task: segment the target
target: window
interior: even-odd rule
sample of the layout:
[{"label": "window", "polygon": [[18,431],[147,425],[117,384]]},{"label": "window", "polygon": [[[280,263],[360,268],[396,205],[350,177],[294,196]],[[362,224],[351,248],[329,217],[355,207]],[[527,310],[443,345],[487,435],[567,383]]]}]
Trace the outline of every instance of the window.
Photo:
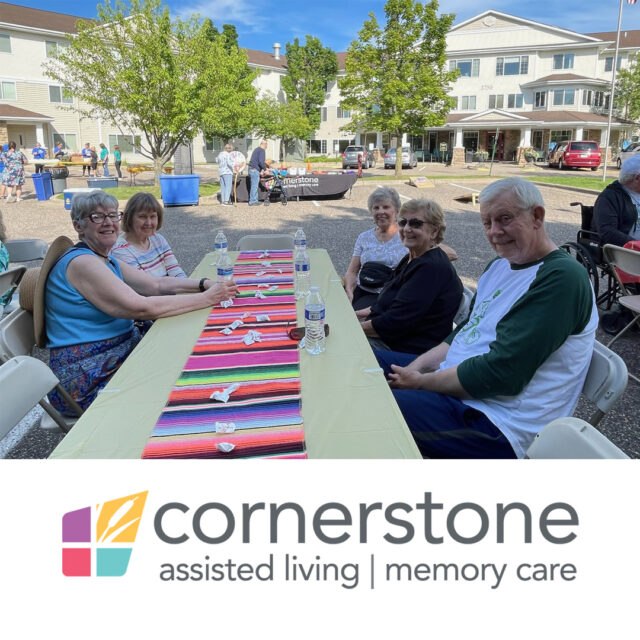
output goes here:
[{"label": "window", "polygon": [[537,130],[532,132],[532,145],[534,149],[543,150],[543,131]]},{"label": "window", "polygon": [[77,138],[76,134],[66,134],[54,133],[53,136],[54,146],[58,144],[58,142],[62,142],[65,149],[70,151],[74,151],[78,150]]},{"label": "window", "polygon": [[0,52],[5,53],[11,53],[11,40],[9,34],[0,34]]},{"label": "window", "polygon": [[462,60],[449,60],[449,70],[452,71],[457,68],[461,77],[477,77],[479,74],[479,59],[466,59]]},{"label": "window", "polygon": [[528,56],[513,56],[511,57],[498,57],[496,60],[496,75],[502,76],[503,75],[523,75],[528,73]]},{"label": "window", "polygon": [[553,56],[553,70],[562,69],[572,69],[574,66],[574,53],[568,53],[566,54],[557,54]]},{"label": "window", "polygon": [[523,94],[508,94],[508,108],[523,108]]},{"label": "window", "polygon": [[73,103],[73,99],[68,89],[58,86],[50,86],[49,89],[50,98],[50,102],[55,103],[64,103],[69,104]]},{"label": "window", "polygon": [[478,145],[479,132],[475,131],[464,131],[463,134],[463,146],[466,150],[470,150],[477,151]]},{"label": "window", "polygon": [[312,154],[327,154],[327,139],[323,140],[307,140],[307,153]]},{"label": "window", "polygon": [[337,118],[350,118],[350,110],[340,108],[339,106],[337,109]]},{"label": "window", "polygon": [[[117,143],[122,153],[129,152],[140,153],[140,136],[122,135],[109,135],[109,148],[112,149]],[[208,151],[221,151],[223,146],[222,141],[218,138],[204,140]],[[208,147],[211,143],[211,148]]]},{"label": "window", "polygon": [[0,82],[0,99],[5,100],[16,100],[16,86],[14,82]]},{"label": "window", "polygon": [[461,110],[472,110],[476,109],[476,96],[461,96]]},{"label": "window", "polygon": [[546,91],[537,91],[534,95],[534,108],[546,108]]},{"label": "window", "polygon": [[590,90],[583,90],[582,95],[582,104],[584,105],[591,106],[593,101],[593,94],[594,92]]},{"label": "window", "polygon": [[571,140],[572,136],[572,130],[552,130],[550,133],[550,142],[554,142],[557,143],[569,140]]},{"label": "window", "polygon": [[553,91],[553,106],[564,105],[573,105],[575,100],[575,89],[561,89]]},{"label": "window", "polygon": [[[610,56],[605,58],[605,72],[611,72],[613,69],[613,56]],[[621,66],[622,58],[621,56],[618,56],[617,60],[617,64],[616,66],[617,70],[620,70]]]},{"label": "window", "polygon": [[63,48],[64,49],[67,48],[68,44],[60,43],[53,41],[45,41],[46,53],[46,58],[55,58]]},{"label": "window", "polygon": [[489,109],[498,108],[503,108],[504,104],[504,95],[489,95]]},{"label": "window", "polygon": [[326,120],[327,122],[327,107],[321,107],[321,121],[325,122]]}]

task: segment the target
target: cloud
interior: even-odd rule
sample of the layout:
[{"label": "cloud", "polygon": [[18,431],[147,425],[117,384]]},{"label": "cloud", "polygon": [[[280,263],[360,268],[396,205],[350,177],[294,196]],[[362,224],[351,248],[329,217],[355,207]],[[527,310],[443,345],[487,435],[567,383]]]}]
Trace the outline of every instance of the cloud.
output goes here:
[{"label": "cloud", "polygon": [[229,23],[244,27],[244,31],[259,32],[264,32],[266,19],[259,12],[259,7],[250,0],[202,0],[174,7],[175,12],[184,18],[196,13],[203,17],[210,17],[216,26]]}]

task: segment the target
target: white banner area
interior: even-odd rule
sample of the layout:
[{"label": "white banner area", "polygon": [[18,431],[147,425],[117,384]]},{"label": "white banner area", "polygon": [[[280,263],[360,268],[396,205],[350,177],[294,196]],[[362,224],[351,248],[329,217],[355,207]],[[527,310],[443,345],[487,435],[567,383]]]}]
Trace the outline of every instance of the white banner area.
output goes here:
[{"label": "white banner area", "polygon": [[640,469],[639,461],[304,461],[59,461],[1,461],[0,466],[0,556],[4,588],[2,626],[4,637],[133,638],[302,638],[418,638],[625,638],[637,636],[638,578],[640,574],[638,492]]}]

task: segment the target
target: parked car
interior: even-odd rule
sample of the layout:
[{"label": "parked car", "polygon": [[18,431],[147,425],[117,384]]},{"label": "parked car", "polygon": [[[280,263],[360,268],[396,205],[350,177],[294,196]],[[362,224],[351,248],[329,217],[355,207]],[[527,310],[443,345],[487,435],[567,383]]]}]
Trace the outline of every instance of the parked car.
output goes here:
[{"label": "parked car", "polygon": [[[413,168],[417,166],[417,158],[416,156],[409,146],[402,146],[402,167]],[[395,168],[396,164],[396,148],[391,148],[384,154],[384,168],[386,169]]]},{"label": "parked car", "polygon": [[623,162],[627,159],[635,155],[640,154],[640,142],[634,142],[629,145],[625,151],[619,152],[617,159],[617,166],[619,170]]},{"label": "parked car", "polygon": [[358,168],[358,157],[362,157],[361,164],[363,169],[374,168],[376,163],[373,152],[372,150],[368,150],[363,146],[348,146],[342,154],[342,169],[351,168]]},{"label": "parked car", "polygon": [[557,144],[553,150],[549,153],[548,160],[548,167],[556,166],[560,169],[576,167],[589,167],[592,171],[596,171],[600,164],[602,159],[602,155],[598,143],[594,141],[565,141]]}]

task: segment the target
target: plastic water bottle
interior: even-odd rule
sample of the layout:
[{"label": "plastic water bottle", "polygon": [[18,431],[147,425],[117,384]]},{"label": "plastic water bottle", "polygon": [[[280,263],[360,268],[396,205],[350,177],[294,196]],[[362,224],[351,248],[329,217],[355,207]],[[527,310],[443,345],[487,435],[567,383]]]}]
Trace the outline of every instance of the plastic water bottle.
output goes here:
[{"label": "plastic water bottle", "polygon": [[297,300],[307,295],[309,291],[310,281],[310,260],[306,252],[303,247],[300,251],[297,251],[294,260],[294,278],[295,296]]},{"label": "plastic water bottle", "polygon": [[295,234],[294,239],[294,250],[296,254],[303,250],[306,251],[306,236],[302,228],[298,228]]},{"label": "plastic water bottle", "polygon": [[214,243],[215,252],[218,259],[223,253],[226,254],[227,252],[227,240],[223,230],[219,230],[215,238]]},{"label": "plastic water bottle", "polygon": [[325,304],[320,294],[317,286],[312,286],[307,297],[305,305],[305,347],[308,353],[312,355],[316,355],[325,351]]},{"label": "plastic water bottle", "polygon": [[230,280],[233,278],[233,267],[231,259],[228,253],[224,250],[220,255],[217,265],[217,278],[218,282],[222,282]]}]

